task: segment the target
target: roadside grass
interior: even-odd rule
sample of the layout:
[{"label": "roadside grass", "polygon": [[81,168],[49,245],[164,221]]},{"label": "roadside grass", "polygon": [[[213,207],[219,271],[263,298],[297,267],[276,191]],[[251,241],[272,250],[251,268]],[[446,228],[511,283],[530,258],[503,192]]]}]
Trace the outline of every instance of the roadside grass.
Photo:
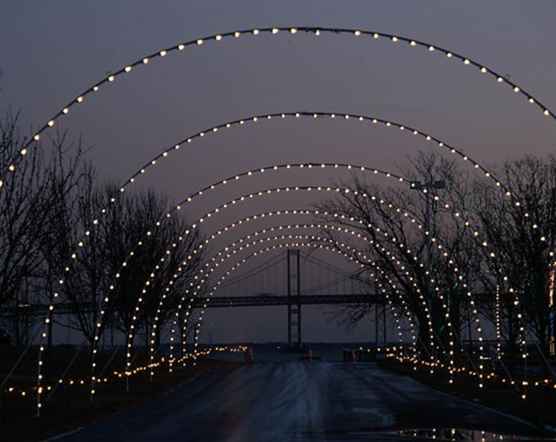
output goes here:
[{"label": "roadside grass", "polygon": [[527,400],[521,398],[522,391],[516,390],[515,386],[485,383],[485,388],[480,389],[476,379],[462,376],[455,376],[453,385],[449,383],[449,378],[446,372],[437,370],[432,374],[427,370],[414,370],[409,366],[392,359],[378,360],[378,365],[383,368],[412,378],[422,383],[441,391],[469,401],[478,403],[501,412],[517,417],[530,423],[544,433],[553,434],[551,429],[556,429],[556,390],[542,387],[531,387],[527,389]]},{"label": "roadside grass", "polygon": [[[98,353],[98,367],[104,368],[103,376],[111,376],[111,382],[97,384],[95,398],[91,402],[89,391],[90,363],[87,355],[78,356],[68,370],[68,362],[75,354],[75,348],[53,348],[49,355],[49,369],[45,376],[44,384],[52,386],[50,390],[45,389],[40,417],[36,417],[36,394],[35,385],[37,364],[36,351],[31,351],[19,367],[16,374],[11,377],[4,391],[0,393],[0,440],[23,442],[39,441],[87,425],[121,410],[141,404],[145,401],[172,391],[173,387],[192,379],[198,375],[217,369],[232,369],[241,364],[234,362],[209,359],[199,359],[194,363],[190,360],[184,368],[176,366],[173,373],[169,373],[166,366],[156,370],[156,374],[151,380],[147,371],[135,375],[130,378],[130,391],[126,393],[126,381],[113,375],[113,370],[121,368],[125,362],[122,355],[115,357],[113,353]],[[0,378],[4,377],[10,358],[8,354],[0,363]],[[140,366],[147,358],[147,354],[137,354],[136,363]],[[57,384],[62,375],[65,383]],[[14,390],[8,391],[8,385]]]}]

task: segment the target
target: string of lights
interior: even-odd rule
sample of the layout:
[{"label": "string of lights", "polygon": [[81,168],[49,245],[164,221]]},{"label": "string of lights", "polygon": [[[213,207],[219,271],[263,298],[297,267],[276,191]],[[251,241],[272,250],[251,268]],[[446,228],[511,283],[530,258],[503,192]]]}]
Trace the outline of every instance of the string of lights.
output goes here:
[{"label": "string of lights", "polygon": [[[157,56],[164,57],[169,51],[163,50],[158,53],[152,54],[150,58],[143,58],[130,65],[127,65],[114,74],[110,75],[103,80],[97,83],[78,96],[60,111],[32,137],[32,140],[21,149],[20,154],[25,156],[32,141],[38,142],[42,132],[55,125],[56,119],[68,114],[71,106],[82,103],[86,95],[98,91],[100,86],[107,82],[113,82],[116,76],[129,72],[136,66],[143,64],[148,64],[149,59]],[[426,46],[430,52],[438,51],[443,52],[450,58],[460,59],[466,64],[481,65],[469,59],[461,57],[456,53],[418,41],[386,34],[355,30],[353,31],[332,29],[300,28],[290,28],[290,33],[295,34],[299,30],[303,32],[314,32],[316,36],[319,32],[344,33],[352,33],[357,36],[364,35],[372,35],[374,39],[385,37],[390,38],[392,42],[404,41],[413,46]],[[508,84],[513,87],[514,92],[518,92],[526,96],[529,101],[543,108],[539,101],[534,98],[509,80],[497,74],[493,71],[481,66],[481,72],[496,76],[497,82]],[[280,30],[287,30],[287,28],[271,28],[259,30],[255,30],[251,33],[244,31],[233,32],[236,38],[243,34],[257,35],[261,32],[271,32],[276,35]],[[182,50],[187,46],[194,43],[198,45],[203,39],[198,39],[185,44],[178,45],[169,50]],[[492,173],[473,160],[474,167],[482,169],[486,176],[493,177]],[[467,156],[457,149],[451,147],[451,152],[460,155],[464,160],[468,160]],[[209,41],[214,37],[216,41],[233,35],[229,33],[221,36],[216,35],[208,38]],[[16,164],[13,163],[7,168],[14,173]],[[544,109],[544,113],[548,116],[555,117],[548,109]],[[444,147],[444,142],[436,140],[439,146]],[[387,126],[391,126],[391,122],[381,120]],[[495,179],[496,185],[502,186],[499,180]],[[404,130],[404,125],[393,125]],[[204,136],[205,132],[199,132],[198,137]],[[344,114],[344,118],[350,118],[350,114]],[[154,165],[157,159],[153,159],[150,164]],[[414,134],[423,134],[413,129]],[[237,124],[242,124],[245,120],[239,120]],[[164,151],[161,155],[166,156],[168,152]],[[212,131],[217,131],[219,127],[214,127]],[[329,114],[330,117],[335,117],[335,114]],[[378,119],[373,119],[373,122],[378,122]],[[259,117],[252,117],[256,121]],[[143,169],[138,173],[145,173]],[[0,179],[0,186],[4,183]],[[130,182],[135,181],[133,176]],[[319,114],[313,112],[313,116]],[[358,115],[358,119],[364,118]],[[550,256],[554,256],[552,250]],[[60,285],[64,283],[61,279]],[[175,149],[179,144],[174,145]],[[296,116],[301,114],[296,112]],[[430,136],[425,137],[430,140]]]},{"label": "string of lights", "polygon": [[[308,34],[318,37],[322,34],[339,35],[347,35],[359,38],[366,38],[370,41],[379,40],[391,42],[395,45],[406,44],[412,47],[424,49],[429,53],[444,54],[448,59],[460,62],[464,65],[476,68],[478,72],[494,79],[497,83],[507,86],[515,93],[520,95],[536,107],[546,116],[556,120],[556,115],[538,99],[507,77],[473,59],[434,44],[398,35],[367,30],[325,27],[266,27],[243,30],[211,35],[181,43],[165,48],[142,57],[120,68],[88,87],[72,99],[35,132],[28,141],[24,143],[19,152],[21,156],[26,156],[32,144],[38,142],[44,133],[55,126],[58,120],[68,115],[73,107],[80,105],[91,95],[98,93],[101,87],[112,83],[116,80],[127,75],[138,68],[149,65],[157,59],[161,59],[171,53],[184,51],[188,47],[202,47],[207,43],[225,40],[236,40],[243,36],[254,36],[269,34],[274,36]],[[2,174],[15,173],[17,160],[13,160]],[[5,181],[0,178],[0,189]]]},{"label": "string of lights", "polygon": [[[356,168],[360,170],[404,182],[409,183],[408,181],[397,175],[377,169],[370,169],[364,166],[354,166],[349,164],[329,163],[296,163],[271,166],[250,170],[227,178],[219,181],[191,194],[178,203],[173,210],[169,212],[160,220],[156,224],[157,228],[166,219],[170,218],[172,212],[181,210],[183,205],[190,204],[193,200],[202,196],[208,191],[216,189],[218,187],[237,181],[243,177],[247,177],[258,174],[262,174],[269,171],[275,171],[294,168],[304,169],[321,168],[319,169],[332,168],[336,169],[340,168],[350,170]],[[92,376],[94,377],[96,346],[100,338],[99,334],[102,326],[105,311],[104,307],[110,300],[110,292],[115,290],[116,286],[114,283],[109,286],[109,292],[100,302],[100,306],[99,317],[97,322],[93,341],[92,360]],[[201,217],[198,222],[192,225],[192,229],[196,228],[203,222],[205,217]],[[142,302],[142,296],[139,296],[135,312],[139,312],[139,307]],[[132,258],[138,248],[135,248],[128,255],[128,259]],[[49,306],[49,321],[55,306]],[[150,281],[146,281],[143,290],[144,295],[147,291],[147,286]],[[146,236],[150,236],[154,233],[150,230],[146,232]],[[137,247],[140,247],[143,243],[143,239],[138,241]],[[126,266],[128,262],[124,261],[121,265],[121,269]],[[207,218],[215,215],[210,212],[206,214]],[[72,258],[77,260],[77,254],[73,253]],[[221,208],[216,208],[214,213],[218,213]],[[94,220],[92,224],[98,224],[98,220]],[[78,245],[82,247],[85,243],[81,242]],[[119,279],[119,273],[116,273],[116,279]],[[136,321],[137,314],[131,320]],[[48,333],[48,329],[46,329],[44,334]],[[131,330],[135,327],[132,323]],[[69,271],[69,267],[66,267],[66,271]],[[63,280],[60,280],[60,284],[63,284]],[[191,233],[187,230],[186,234]],[[183,240],[183,237],[178,240]]]},{"label": "string of lights", "polygon": [[[477,233],[474,234],[477,235]],[[484,244],[485,246],[487,245],[485,244]],[[274,166],[273,167],[274,169]]]},{"label": "string of lights", "polygon": [[[241,176],[237,175],[221,181],[201,190],[191,197],[190,198],[194,198],[194,197],[201,196],[205,191],[214,189],[217,186],[225,184],[231,180],[237,180]],[[392,173],[381,171],[376,170],[378,169],[373,169],[373,173],[377,174],[378,173],[388,177],[393,177],[398,179],[398,180],[403,182],[404,180],[403,178],[396,175],[390,174]],[[49,310],[49,316],[46,320],[50,322],[53,309],[54,309],[54,305],[52,304]],[[310,164],[306,165],[302,164],[299,164],[298,167],[304,167],[306,166],[310,168],[314,165],[319,166],[318,164]],[[453,148],[450,148],[450,151],[456,153],[460,153],[459,151]],[[383,120],[384,124],[387,126],[391,126],[391,123]],[[77,259],[77,254],[73,252],[72,257],[73,259]],[[476,168],[480,167],[477,162],[472,161]],[[79,247],[83,247],[83,241],[80,241],[78,244]],[[487,171],[485,174],[487,176],[492,177],[491,173]],[[93,342],[94,342],[93,346],[95,346],[97,340],[99,339],[97,335],[96,338]],[[148,164],[154,165],[157,161],[153,160]],[[341,165],[351,169],[353,165]],[[343,118],[349,119],[351,115],[347,114]],[[363,166],[355,166],[361,168],[363,167],[363,170],[370,171]],[[93,220],[93,225],[98,224],[98,220]],[[495,179],[496,184],[499,186],[501,185],[499,181]],[[330,114],[330,118],[335,118],[335,114]],[[439,146],[444,146],[444,142],[439,142]],[[146,169],[141,169],[139,173],[144,173]],[[111,202],[115,202],[117,198],[111,198]],[[405,126],[399,126],[400,129],[405,130]],[[120,187],[120,192],[123,192],[125,190],[123,186],[121,189]],[[180,205],[176,206],[176,210],[180,210]],[[62,285],[64,281],[62,279],[58,282]],[[328,165],[324,165],[324,167],[330,167],[333,165],[329,164]],[[240,125],[243,123],[243,120],[238,120]],[[130,183],[134,181],[134,178],[132,177],[129,182]],[[273,166],[274,171],[278,167],[279,169],[279,166]],[[104,311],[101,306],[101,317],[103,316],[102,312]],[[199,137],[203,137],[203,133],[199,133]],[[265,169],[260,169],[260,173],[263,173]],[[245,173],[248,175],[251,172],[252,175],[253,171],[250,171]],[[293,165],[283,165],[287,168]],[[97,332],[100,331],[100,326],[97,327]],[[462,157],[466,160],[469,158],[466,156]],[[334,164],[334,167],[339,167],[340,165]],[[106,209],[103,209],[102,213],[106,213]],[[90,234],[90,231],[86,231],[86,235]],[[372,122],[377,122],[377,119],[373,119]],[[415,130],[413,130],[413,133],[420,133]],[[430,139],[431,137],[427,135],[425,138]],[[161,155],[164,157],[167,152],[165,152]],[[295,113],[296,117],[297,117],[301,114]],[[69,271],[69,267],[66,267],[66,271]],[[40,363],[39,365],[39,375],[40,377]],[[358,120],[364,117],[359,116]],[[323,163],[319,165],[323,168]],[[455,216],[460,216],[457,212]],[[130,255],[133,255],[134,251],[132,251]],[[255,122],[257,119],[257,117],[254,117]],[[94,348],[93,353],[94,354],[96,349]],[[317,114],[313,114],[314,118]],[[125,262],[121,265],[125,266]],[[48,333],[48,329],[47,327],[46,333]],[[102,320],[98,323],[101,324]],[[425,188],[424,191],[428,191]],[[437,196],[433,196],[437,199]],[[151,232],[147,232],[148,235]],[[191,202],[191,199],[190,200],[187,202]],[[285,115],[284,113],[280,115]],[[267,117],[268,120],[268,114]],[[57,295],[57,293],[54,294]],[[487,244],[482,244],[485,245]]]},{"label": "string of lights", "polygon": [[[320,163],[311,163],[307,164],[303,164],[271,166],[268,167],[242,173],[216,183],[207,187],[201,191],[194,193],[194,198],[202,195],[204,191],[213,189],[220,185],[226,184],[231,181],[235,181],[239,180],[241,176],[250,176],[258,171],[260,174],[267,170],[278,170],[282,168],[287,168],[296,167],[305,168],[303,167],[312,168],[313,166],[322,168],[329,167],[335,167],[333,168],[343,167],[349,169],[353,168],[364,171],[375,173],[384,173],[383,171],[379,171],[367,168],[363,166],[357,166],[341,164]],[[393,177],[403,182],[403,178],[386,172],[384,176]],[[462,215],[457,211],[454,216],[459,217]],[[444,208],[450,208],[449,204],[445,204]],[[473,231],[474,235],[478,236],[478,231]],[[486,241],[482,243],[485,248],[487,245]],[[466,226],[469,226],[469,222],[466,220]],[[187,197],[187,201],[191,202],[191,199]],[[494,252],[491,252],[491,256],[494,257]],[[145,286],[143,293],[146,293],[146,288]],[[434,196],[436,200],[440,199],[436,196]],[[137,298],[141,300],[141,297]]]},{"label": "string of lights", "polygon": [[[332,224],[301,224],[273,226],[250,234],[233,243],[226,246],[217,253],[215,257],[221,256],[224,252],[229,250],[236,245],[254,237],[260,236],[261,234],[271,232],[278,232],[289,229],[325,229],[325,228],[341,232],[350,234],[358,239],[368,242],[374,243],[359,232],[352,229],[341,228]],[[220,230],[205,240],[205,245],[207,245],[225,231],[230,232],[235,228],[261,218],[269,217],[273,215],[285,215],[298,213],[297,209],[283,211],[269,212],[242,219],[225,228]],[[156,341],[156,332],[164,302],[171,290],[172,285],[171,283],[163,290],[163,294],[159,301],[154,320],[153,329],[150,340],[151,346],[151,354],[154,353],[154,344]],[[180,301],[175,315],[174,324],[176,328],[181,308],[186,298],[185,295]],[[298,214],[309,215],[319,213],[319,210],[305,210],[301,209]],[[394,243],[402,252],[406,252],[402,245]],[[190,316],[190,307],[185,312],[186,318]],[[194,250],[189,257],[194,257],[198,250]],[[379,233],[384,234],[380,229],[375,227]],[[180,275],[177,273],[173,277],[174,280]],[[416,255],[412,255],[412,259],[417,260]],[[375,225],[366,223],[369,228]],[[181,265],[187,265],[187,259]],[[361,219],[359,223],[361,226],[363,222]],[[345,217],[345,215],[341,215],[340,218]],[[196,285],[200,284],[195,280]],[[388,235],[384,236],[388,239]]]},{"label": "string of lights", "polygon": [[[250,347],[243,345],[216,345],[200,351],[185,354],[182,360],[193,360],[202,357],[207,357],[214,353],[225,352],[230,353],[247,352]],[[87,386],[90,377],[71,376],[73,377],[61,378],[42,384],[43,392],[50,392],[58,385],[66,387],[72,387]],[[29,398],[31,394],[37,390],[37,385],[31,386],[11,385],[4,388],[3,393],[12,396],[18,396],[22,398]],[[142,365],[137,367],[126,376],[136,376],[154,367],[159,367],[168,362],[168,358],[162,356],[159,360],[150,362],[146,365]],[[125,377],[126,373],[122,371],[114,370],[110,375],[98,378],[98,383],[107,384],[121,379]]]},{"label": "string of lights", "polygon": [[[290,36],[299,33],[309,33],[318,36],[323,33],[352,35],[358,37],[370,37],[397,43],[406,43],[410,46],[426,48],[428,52],[442,53],[451,59],[460,61],[464,64],[479,68],[482,73],[492,76],[499,83],[510,86],[514,93],[518,93],[525,97],[528,101],[536,106],[548,117],[556,118],[554,114],[537,99],[507,78],[469,58],[464,57],[454,52],[417,40],[412,40],[402,36],[366,31],[334,28],[294,27],[288,28],[268,28],[247,30],[215,35],[179,44],[166,50],[165,49],[127,65],[98,82],[73,99],[33,135],[27,144],[22,147],[20,151],[21,156],[26,155],[31,144],[38,142],[43,132],[55,126],[57,119],[69,114],[69,108],[84,102],[86,96],[93,93],[98,92],[100,86],[115,81],[116,77],[129,73],[136,67],[146,65],[155,58],[166,56],[169,51],[181,51],[190,46],[200,46],[209,41],[219,41],[223,39],[238,38],[243,35],[258,35],[264,33],[283,35],[286,31]],[[8,165],[8,172],[16,172],[16,160]],[[39,384],[41,379],[40,364],[38,378]],[[45,320],[47,325],[50,321],[50,317]],[[4,181],[0,178],[0,188]],[[53,301],[57,299],[56,292]],[[37,404],[40,409],[40,399]],[[555,256],[551,250],[551,256]],[[55,304],[51,304],[53,310]]]},{"label": "string of lights", "polygon": [[[339,243],[328,238],[322,238],[312,235],[284,235],[268,238],[264,238],[254,242],[256,245],[266,241],[288,240],[295,239],[305,240],[309,239],[313,242],[324,243],[327,249],[332,249],[362,266],[361,260],[368,261],[369,257],[362,252],[352,248],[344,243]],[[210,268],[207,272],[207,276],[214,271],[227,260],[230,259],[242,250],[252,247],[253,242],[246,245],[238,242],[241,246],[237,249],[233,246],[226,247],[220,255],[216,254],[212,262],[208,262],[205,266]],[[195,329],[194,336],[195,342],[198,343],[198,338],[200,331],[200,326],[205,309],[211,297],[217,289],[231,273],[235,271],[251,257],[258,255],[254,252],[251,256],[237,262],[232,269],[224,274],[210,291],[205,300],[205,302]],[[417,293],[420,293],[419,287],[410,275],[408,271],[403,272],[408,276]],[[427,315],[430,315],[429,311],[424,298],[420,296],[421,301],[423,308]],[[429,323],[429,331],[431,335],[431,345],[434,346],[434,332]],[[397,261],[398,266],[403,267],[403,264]],[[351,254],[346,253],[343,248],[347,249]],[[225,255],[218,260],[217,257]],[[196,291],[192,296],[196,296]],[[374,266],[376,264],[370,263]]]},{"label": "string of lights", "polygon": [[[349,232],[351,235],[369,243],[375,242],[366,238],[359,233],[353,230],[348,230],[339,228],[333,225],[325,224],[296,224],[294,225],[285,225],[275,226],[260,230],[245,236],[238,240],[225,246],[206,263],[203,267],[209,267],[215,263],[217,259],[226,254],[234,255],[234,249],[240,245],[244,244],[249,240],[260,236],[267,233],[278,232],[291,229],[320,229],[327,228],[344,232]],[[173,324],[172,330],[170,353],[172,353],[174,348],[173,345],[174,341],[173,336],[178,325],[179,313],[177,313]],[[151,347],[150,345],[151,358],[154,359],[154,346],[156,334],[151,335]],[[191,307],[185,312],[186,321],[183,327],[184,331],[187,326],[187,319],[191,314]],[[204,280],[199,281],[196,279],[191,285],[195,285],[199,290]],[[181,311],[180,310],[180,305],[183,305],[188,293],[188,291],[180,301],[177,312]],[[196,292],[189,298],[193,299],[196,295]],[[204,279],[208,278],[208,274]],[[214,270],[217,270],[215,265]],[[164,301],[161,298],[161,303]]]},{"label": "string of lights", "polygon": [[[231,231],[234,228],[251,221],[268,216],[283,214],[285,215],[298,213],[297,208],[292,210],[287,210],[274,212],[269,212],[242,219],[220,230],[215,234],[210,235],[210,239],[205,240],[205,246],[213,239],[225,232]],[[318,214],[319,210],[313,211],[305,211],[301,208],[298,214]],[[345,219],[345,215],[339,214],[333,214],[340,219]],[[367,225],[361,220],[359,220],[359,225],[370,227],[373,225]],[[401,245],[394,243],[403,252],[407,252]],[[163,294],[163,299],[159,300],[161,304],[167,296]],[[190,256],[194,256],[198,250],[194,250]],[[413,258],[416,262],[419,259],[413,254]],[[169,293],[170,287],[166,287],[165,291]],[[188,261],[184,261],[181,265],[186,265]],[[181,310],[181,303],[178,306],[178,311]],[[378,232],[383,234],[379,228],[376,228]],[[361,233],[357,233],[357,236],[361,237]],[[349,231],[343,228],[344,232],[348,232]],[[179,275],[175,274],[174,279]],[[160,304],[158,310],[160,312]],[[271,230],[275,230],[272,227]],[[439,297],[442,297],[441,293]]]}]

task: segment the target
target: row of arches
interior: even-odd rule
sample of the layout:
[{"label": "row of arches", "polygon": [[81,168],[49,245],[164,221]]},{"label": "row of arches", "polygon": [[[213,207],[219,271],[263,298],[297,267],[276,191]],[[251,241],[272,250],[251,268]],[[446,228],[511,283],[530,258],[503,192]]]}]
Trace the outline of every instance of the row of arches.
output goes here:
[{"label": "row of arches", "polygon": [[[303,27],[277,27],[236,31],[199,38],[184,42],[145,56],[125,66],[90,86],[71,100],[39,129],[20,150],[21,157],[25,156],[34,143],[39,142],[43,133],[54,127],[59,119],[68,115],[73,107],[83,103],[92,95],[137,68],[152,64],[155,60],[163,58],[171,52],[180,52],[189,47],[200,47],[206,43],[262,34],[277,35],[307,33],[318,37],[321,33],[340,34],[369,39],[386,39],[395,44],[405,44],[431,52],[440,53],[453,60],[475,68],[480,72],[511,88],[513,92],[521,95],[530,103],[534,105],[546,116],[556,120],[556,115],[540,101],[508,78],[499,74],[494,70],[470,58],[436,45],[398,35],[354,29]],[[477,161],[469,157],[463,150],[425,132],[396,122],[370,116],[345,113],[311,112],[288,112],[253,116],[220,124],[183,138],[170,147],[163,150],[123,182],[120,190],[121,194],[140,177],[175,151],[203,137],[229,128],[247,125],[274,118],[340,118],[391,127],[422,138],[455,155],[488,178],[516,205],[521,205],[493,173]],[[175,206],[172,211],[165,214],[165,218],[173,217],[196,198],[214,189],[247,176],[267,171],[291,168],[353,168],[395,179],[404,184],[411,184],[408,180],[393,173],[367,167],[344,164],[307,163],[307,164],[285,164],[244,172],[222,180],[189,195]],[[334,189],[329,186],[297,186],[291,187],[274,188],[241,196],[213,209],[192,225],[192,229],[198,229],[208,218],[212,218],[229,206],[238,204],[244,201],[279,192],[300,191],[319,191],[350,192],[350,189]],[[459,217],[475,238],[480,236],[480,229],[467,220],[465,214],[456,212],[452,216]],[[97,332],[93,342],[92,357],[92,392],[94,392],[95,374],[94,374],[96,347],[99,337]],[[14,159],[3,173],[4,178],[0,178],[0,190],[5,179],[9,179],[9,173],[16,170],[18,159]],[[41,373],[43,345],[41,345],[39,355],[39,367],[37,379],[37,392],[41,391],[42,373]],[[49,306],[46,324],[50,322],[55,309],[58,292],[53,293],[53,302]],[[145,235],[156,235],[156,230],[165,220],[161,219]],[[97,326],[99,333],[102,328],[104,309],[100,306],[100,320]],[[76,251],[72,254],[72,258],[76,257],[79,249],[85,246],[85,241],[80,241],[76,246]],[[136,310],[139,313],[142,297],[148,293],[145,291],[139,295]],[[128,349],[133,347],[133,334],[128,340]],[[91,222],[91,230],[99,222],[95,217]],[[106,303],[110,302],[110,293],[101,302]],[[37,406],[39,410],[42,405],[39,392]],[[71,262],[63,271],[67,273],[71,271]],[[46,339],[48,331],[47,327],[41,336]],[[90,235],[90,229],[84,232],[84,239]],[[64,276],[57,282],[60,286],[64,284]],[[111,203],[117,202],[117,196],[113,196]],[[488,247],[488,243],[484,240],[481,246]],[[523,217],[526,222],[528,215],[525,211]],[[519,306],[519,297],[516,297],[516,307]],[[472,293],[468,291],[468,295],[472,302]],[[130,259],[135,251],[131,250],[129,254]],[[102,216],[105,212],[104,208],[98,216]],[[141,248],[141,241],[135,246]],[[549,256],[554,256],[553,250]]]}]

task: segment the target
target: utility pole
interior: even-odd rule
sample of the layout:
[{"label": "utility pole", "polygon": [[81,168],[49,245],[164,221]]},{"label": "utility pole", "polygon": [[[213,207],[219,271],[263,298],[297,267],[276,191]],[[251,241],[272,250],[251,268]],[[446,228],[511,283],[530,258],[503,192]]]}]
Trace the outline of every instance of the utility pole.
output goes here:
[{"label": "utility pole", "polygon": [[[433,252],[433,244],[431,239],[436,237],[436,223],[437,201],[431,194],[431,190],[441,190],[446,188],[446,183],[442,180],[432,180],[427,182],[413,181],[409,184],[411,189],[419,191],[423,193],[425,197],[425,206],[424,229],[428,234],[425,240],[425,265],[430,274],[432,275]],[[433,301],[432,293],[430,295],[431,313],[435,307]],[[434,348],[430,349],[432,360],[433,356]]]},{"label": "utility pole", "polygon": [[300,349],[302,345],[301,312],[301,304],[300,297],[301,293],[300,254],[300,249],[287,249],[287,283],[288,305],[288,344],[290,348],[296,347]]}]

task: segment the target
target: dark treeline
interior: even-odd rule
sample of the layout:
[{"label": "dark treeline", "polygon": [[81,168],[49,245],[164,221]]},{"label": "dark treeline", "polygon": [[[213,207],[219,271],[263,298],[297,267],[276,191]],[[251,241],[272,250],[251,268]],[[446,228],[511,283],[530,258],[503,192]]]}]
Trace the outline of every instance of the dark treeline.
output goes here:
[{"label": "dark treeline", "polygon": [[[168,256],[150,282],[150,288],[136,326],[144,329],[146,337],[154,319],[157,307],[171,277],[177,274],[165,303],[159,327],[175,310],[178,298],[202,259],[202,253],[195,254],[185,267],[181,264],[201,242],[200,236],[191,229],[183,218],[172,217],[153,230],[156,222],[162,218],[169,208],[169,200],[152,191],[129,191],[121,194],[117,185],[101,179],[87,159],[81,140],[72,140],[66,133],[60,133],[40,148],[32,148],[5,181],[0,196],[0,308],[29,304],[47,304],[53,300],[54,293],[59,293],[54,302],[67,304],[73,312],[60,325],[74,329],[90,343],[93,339],[101,300],[110,292],[111,301],[106,307],[105,324],[127,334],[138,298],[145,283],[162,257]],[[19,150],[23,140],[20,134],[18,117],[10,115],[0,122],[0,169],[5,170],[11,159],[20,157]],[[9,330],[14,342],[22,345],[29,336],[21,330]],[[54,281],[65,278],[62,288]],[[153,235],[145,234],[152,229]]]},{"label": "dark treeline", "polygon": [[[455,341],[457,349],[465,338],[477,339],[480,325],[472,319],[476,309],[487,328],[485,339],[494,339],[497,317],[504,348],[516,350],[528,337],[528,343],[536,342],[546,354],[550,345],[549,320],[553,310],[549,294],[550,278],[556,258],[551,253],[556,247],[556,163],[555,157],[539,158],[531,156],[507,162],[496,169],[497,177],[506,188],[497,185],[482,174],[461,166],[461,162],[430,153],[419,153],[400,174],[412,181],[412,186],[379,186],[354,175],[352,181],[340,185],[357,191],[342,194],[318,207],[329,214],[321,217],[335,226],[353,228],[373,242],[369,245],[361,241],[368,258],[355,257],[372,273],[371,261],[379,264],[385,273],[376,273],[381,284],[392,290],[392,283],[397,286],[412,316],[417,319],[419,344],[425,347],[430,346],[428,335],[431,323],[436,340],[429,352],[440,352],[447,348],[450,341]],[[346,309],[347,320],[354,322],[363,319],[369,311],[365,305]],[[466,292],[484,293],[483,300],[472,307]],[[325,228],[325,234],[341,242],[343,235],[336,230]],[[497,314],[496,295],[497,287],[501,294]],[[456,336],[449,336],[450,325],[454,325]],[[370,281],[370,290],[377,290],[377,286]],[[393,263],[393,255],[402,265]],[[516,295],[521,305],[515,306]],[[403,305],[397,297],[397,307]],[[410,272],[412,281],[404,272]],[[377,198],[365,197],[363,193]]]}]

